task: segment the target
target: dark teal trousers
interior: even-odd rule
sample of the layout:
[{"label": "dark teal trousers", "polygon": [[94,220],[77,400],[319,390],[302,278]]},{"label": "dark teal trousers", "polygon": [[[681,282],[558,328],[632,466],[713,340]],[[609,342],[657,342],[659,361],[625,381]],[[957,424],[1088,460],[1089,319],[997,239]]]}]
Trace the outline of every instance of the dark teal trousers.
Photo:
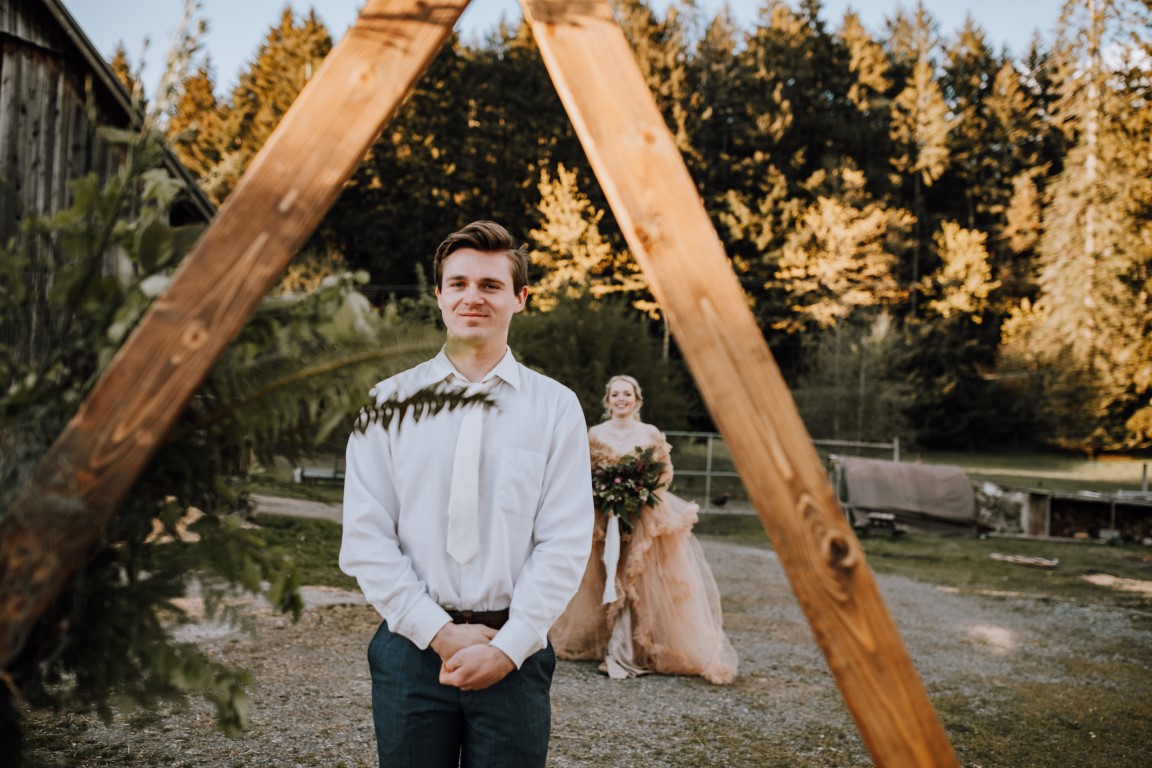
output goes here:
[{"label": "dark teal trousers", "polygon": [[411,641],[390,631],[384,621],[370,643],[368,655],[372,679],[372,705],[380,768],[545,768],[550,729],[550,687],[556,660],[551,645],[527,659],[521,667],[487,690],[465,691],[439,684],[440,659],[431,648],[421,651]]}]

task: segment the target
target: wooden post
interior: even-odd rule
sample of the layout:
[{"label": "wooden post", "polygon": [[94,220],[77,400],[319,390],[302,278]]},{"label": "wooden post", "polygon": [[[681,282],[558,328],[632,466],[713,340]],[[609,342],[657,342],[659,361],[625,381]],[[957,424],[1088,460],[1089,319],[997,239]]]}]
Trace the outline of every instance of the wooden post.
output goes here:
[{"label": "wooden post", "polygon": [[28,632],[104,529],[117,507],[204,378],[322,218],[376,136],[451,31],[469,0],[368,0],[357,21],[323,63],[256,158],[210,226],[180,266],[168,291],[152,305],[44,459],[35,477],[0,524],[0,667],[7,667],[21,647]]},{"label": "wooden post", "polygon": [[953,766],[959,764],[880,595],[854,534],[842,516],[825,472],[686,169],[607,1],[521,0],[544,60],[609,202],[668,319],[705,401],[730,447],[735,462],[875,763],[885,767]]}]

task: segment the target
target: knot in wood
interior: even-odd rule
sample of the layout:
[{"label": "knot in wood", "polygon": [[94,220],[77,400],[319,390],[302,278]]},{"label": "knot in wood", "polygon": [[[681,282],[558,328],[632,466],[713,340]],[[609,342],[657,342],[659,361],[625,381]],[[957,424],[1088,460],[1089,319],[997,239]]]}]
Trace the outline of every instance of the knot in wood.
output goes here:
[{"label": "knot in wood", "polygon": [[860,557],[858,549],[854,544],[843,532],[832,530],[826,530],[821,542],[821,550],[825,561],[830,567],[840,571],[852,571],[860,564]]},{"label": "knot in wood", "polygon": [[189,324],[181,335],[181,342],[186,349],[192,350],[197,349],[203,345],[208,339],[208,334],[205,326],[202,322],[197,320]]}]

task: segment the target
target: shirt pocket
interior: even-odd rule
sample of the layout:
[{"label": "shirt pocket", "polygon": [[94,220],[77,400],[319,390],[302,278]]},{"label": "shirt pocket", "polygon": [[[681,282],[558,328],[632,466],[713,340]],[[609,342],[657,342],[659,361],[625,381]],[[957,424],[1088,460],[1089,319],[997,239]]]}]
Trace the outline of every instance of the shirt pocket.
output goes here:
[{"label": "shirt pocket", "polygon": [[500,454],[498,477],[496,490],[496,509],[504,515],[529,519],[534,518],[542,493],[546,459],[545,454],[521,449],[505,447]]}]

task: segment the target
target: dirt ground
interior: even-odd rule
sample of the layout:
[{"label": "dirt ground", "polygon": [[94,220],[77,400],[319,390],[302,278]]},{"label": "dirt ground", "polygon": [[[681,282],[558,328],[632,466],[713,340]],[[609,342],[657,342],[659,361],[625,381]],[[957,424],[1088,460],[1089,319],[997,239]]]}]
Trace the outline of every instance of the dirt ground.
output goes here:
[{"label": "dirt ground", "polygon": [[[1152,722],[1152,624],[1134,612],[1013,596],[967,595],[898,577],[878,576],[879,586],[962,764],[971,768],[1053,766],[1147,766],[1146,737]],[[550,767],[719,766],[738,768],[873,765],[772,550],[704,540],[704,546],[723,594],[726,627],[741,659],[740,675],[732,686],[715,687],[696,679],[654,676],[611,682],[590,663],[560,662],[555,676]],[[378,620],[359,596],[330,589],[308,589],[308,607],[299,624],[256,608],[249,631],[202,625],[189,635],[223,660],[253,672],[251,730],[235,739],[215,731],[210,708],[198,701],[183,707],[121,713],[108,726],[91,716],[30,714],[31,765],[90,768],[110,766],[280,768],[291,766],[375,766],[365,649]]]}]

